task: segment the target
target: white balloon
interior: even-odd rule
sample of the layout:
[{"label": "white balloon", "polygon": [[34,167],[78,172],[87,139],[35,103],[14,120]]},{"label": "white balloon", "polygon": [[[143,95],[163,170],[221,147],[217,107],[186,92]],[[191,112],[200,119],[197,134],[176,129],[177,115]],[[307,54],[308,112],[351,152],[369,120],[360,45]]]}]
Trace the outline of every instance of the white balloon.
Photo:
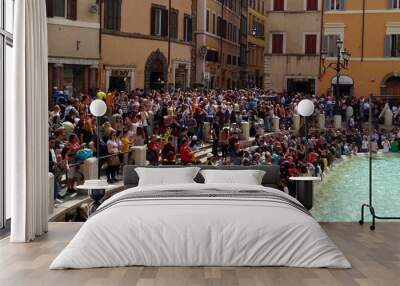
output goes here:
[{"label": "white balloon", "polygon": [[302,116],[306,117],[311,116],[314,112],[314,105],[312,101],[307,99],[305,99],[301,101],[300,102],[298,105],[298,113]]},{"label": "white balloon", "polygon": [[100,117],[106,114],[107,110],[107,106],[106,104],[103,100],[97,99],[90,104],[90,111],[94,116],[99,117]]}]

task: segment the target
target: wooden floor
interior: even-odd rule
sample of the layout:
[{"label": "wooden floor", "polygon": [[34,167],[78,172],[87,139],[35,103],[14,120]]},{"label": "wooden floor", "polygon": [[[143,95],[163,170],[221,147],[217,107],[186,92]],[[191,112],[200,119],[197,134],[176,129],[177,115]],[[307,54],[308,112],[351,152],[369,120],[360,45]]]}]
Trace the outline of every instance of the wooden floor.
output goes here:
[{"label": "wooden floor", "polygon": [[183,285],[204,286],[223,285],[227,286],[300,285],[360,285],[364,286],[377,285],[388,286],[393,285],[400,286],[400,224],[394,223],[378,223],[376,232],[371,232],[367,226],[361,226],[351,223],[337,223],[323,224],[324,228],[344,253],[353,265],[353,269],[347,270],[276,268],[253,268],[249,267],[237,268],[194,267],[184,268],[150,268],[138,267],[107,269],[52,271],[48,270],[49,264],[68,242],[80,227],[78,223],[51,223],[49,234],[42,238],[30,244],[10,244],[7,238],[0,241],[0,286],[7,286],[25,285],[30,286],[41,285],[71,286],[80,285],[98,285],[167,286],[179,286]]}]

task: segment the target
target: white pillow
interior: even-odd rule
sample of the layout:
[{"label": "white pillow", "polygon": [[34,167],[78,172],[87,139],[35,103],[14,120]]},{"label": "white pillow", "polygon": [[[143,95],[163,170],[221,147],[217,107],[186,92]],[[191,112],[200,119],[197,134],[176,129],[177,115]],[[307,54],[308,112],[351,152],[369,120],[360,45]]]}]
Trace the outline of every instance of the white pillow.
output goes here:
[{"label": "white pillow", "polygon": [[257,185],[262,185],[262,180],[265,174],[265,171],[259,170],[202,170],[201,173],[205,180],[206,184],[216,183],[231,184],[238,184]]},{"label": "white pillow", "polygon": [[139,167],[134,169],[138,175],[139,179],[138,186],[162,185],[195,183],[194,179],[199,172],[200,168],[196,167],[178,168],[147,168]]}]

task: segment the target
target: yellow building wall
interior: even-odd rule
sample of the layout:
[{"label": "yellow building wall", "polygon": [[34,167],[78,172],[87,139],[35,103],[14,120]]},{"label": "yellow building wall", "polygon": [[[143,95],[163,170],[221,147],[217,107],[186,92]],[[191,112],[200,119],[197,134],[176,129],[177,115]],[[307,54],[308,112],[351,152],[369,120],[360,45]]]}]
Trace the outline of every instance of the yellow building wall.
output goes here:
[{"label": "yellow building wall", "polygon": [[[50,57],[64,57],[88,59],[99,59],[99,29],[79,27],[58,25],[48,24],[48,53]],[[79,49],[77,49],[78,43],[79,40]]]},{"label": "yellow building wall", "polygon": [[[134,67],[134,85],[130,88],[144,88],[145,80],[145,68],[146,62],[151,54],[159,49],[164,56],[168,59],[168,44],[167,37],[162,39],[151,36],[151,6],[156,5],[163,6],[168,9],[169,5],[168,0],[138,1],[122,1],[121,14],[121,29],[111,34],[102,34],[102,52],[100,79],[102,89],[106,90],[106,66]],[[174,61],[181,60],[187,63],[191,63],[191,53],[192,47],[191,43],[183,42],[184,34],[184,15],[192,15],[192,10],[191,1],[183,0],[173,0],[171,8],[178,10],[178,39],[171,39],[170,67],[168,69],[168,82],[173,83],[173,75],[172,66]]]},{"label": "yellow building wall", "polygon": [[[366,0],[366,7],[364,29],[364,47],[362,48],[362,34],[363,28],[362,20],[363,16],[362,11],[362,1],[356,0],[347,0],[345,6],[345,12],[325,12],[324,17],[324,25],[335,23],[344,23],[344,47],[348,49],[352,55],[348,70],[342,72],[354,79],[354,95],[358,97],[381,94],[381,86],[385,77],[392,73],[396,73],[400,71],[400,58],[384,58],[384,40],[388,23],[393,22],[400,23],[400,10],[387,10],[387,0]],[[335,75],[335,71],[329,70],[321,76],[320,81],[319,95],[331,93],[331,83],[332,79]],[[364,53],[362,61],[362,49]],[[327,64],[331,62],[327,60]]]},{"label": "yellow building wall", "polygon": [[[155,0],[151,1],[147,0],[130,0],[126,1],[122,1],[121,18],[124,19],[121,24],[121,32],[129,32],[150,35],[150,28],[151,7],[153,4],[156,5],[163,6],[168,9],[169,5],[169,0]],[[184,14],[190,15],[193,13],[191,12],[192,6],[191,1],[185,0],[172,0],[171,3],[171,7],[179,11],[178,16],[179,20],[178,29],[178,38],[181,39],[183,38],[183,31],[184,29],[183,24]]]},{"label": "yellow building wall", "polygon": [[[99,37],[100,19],[98,13],[90,13],[90,6],[94,2],[91,0],[79,0],[77,7],[77,21],[59,17],[54,17],[48,18],[48,52],[50,57],[58,57],[90,59],[99,59]],[[77,48],[78,44],[77,43],[79,40],[79,49]]]},{"label": "yellow building wall", "polygon": [[[148,40],[135,38],[112,36],[114,35],[102,35],[102,62],[103,68],[101,72],[101,80],[102,84],[101,87],[104,91],[106,87],[106,73],[104,66],[108,65],[117,66],[135,66],[135,84],[134,88],[144,88],[145,74],[145,65],[147,60],[151,53],[156,51],[158,48],[167,58],[168,50],[168,44],[166,41]],[[182,59],[190,61],[191,57],[191,46],[174,43],[171,44],[171,57],[172,61],[175,59]],[[172,73],[170,70],[169,75],[169,82],[172,82]]]}]

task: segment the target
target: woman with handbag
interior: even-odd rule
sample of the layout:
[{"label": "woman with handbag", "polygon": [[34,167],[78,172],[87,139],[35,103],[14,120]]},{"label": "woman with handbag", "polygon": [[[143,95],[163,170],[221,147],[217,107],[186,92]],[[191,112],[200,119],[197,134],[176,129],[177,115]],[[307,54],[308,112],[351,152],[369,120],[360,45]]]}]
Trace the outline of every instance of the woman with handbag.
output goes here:
[{"label": "woman with handbag", "polygon": [[113,183],[117,181],[116,177],[120,165],[119,154],[121,151],[121,147],[120,141],[117,137],[116,131],[114,130],[110,133],[110,137],[107,142],[107,150],[109,155],[113,155],[108,158],[108,164],[110,172],[110,178],[108,178],[108,183]]}]

